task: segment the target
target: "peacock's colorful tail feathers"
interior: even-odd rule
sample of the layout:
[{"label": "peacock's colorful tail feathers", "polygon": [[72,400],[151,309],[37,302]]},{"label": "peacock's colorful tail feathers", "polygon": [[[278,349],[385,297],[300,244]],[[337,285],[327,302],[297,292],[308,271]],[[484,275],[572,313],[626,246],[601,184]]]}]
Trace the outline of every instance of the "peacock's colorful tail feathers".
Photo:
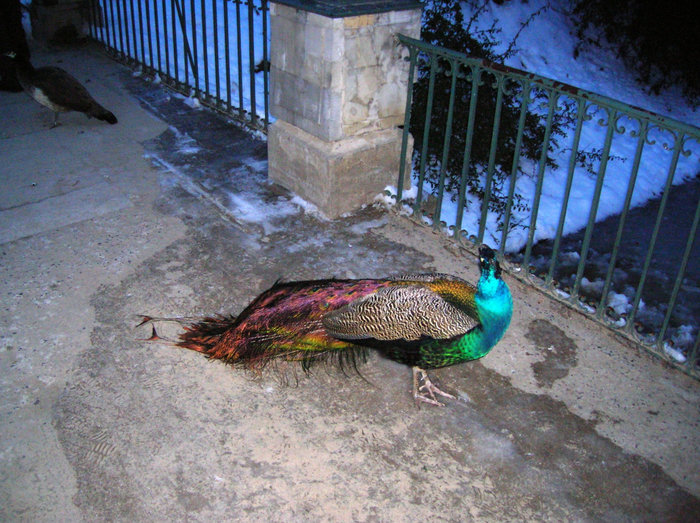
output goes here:
[{"label": "peacock's colorful tail feathers", "polygon": [[357,371],[357,364],[366,361],[367,349],[329,336],[324,332],[319,322],[302,325],[271,325],[264,327],[253,325],[243,314],[239,316],[214,316],[197,319],[191,318],[166,318],[143,316],[139,326],[164,321],[179,323],[185,329],[175,341],[158,335],[154,325],[151,337],[146,340],[164,342],[201,353],[212,359],[218,359],[226,363],[258,373],[270,365],[289,362],[300,363],[303,370],[308,371],[317,364],[326,364],[337,367],[343,372],[347,369]]}]

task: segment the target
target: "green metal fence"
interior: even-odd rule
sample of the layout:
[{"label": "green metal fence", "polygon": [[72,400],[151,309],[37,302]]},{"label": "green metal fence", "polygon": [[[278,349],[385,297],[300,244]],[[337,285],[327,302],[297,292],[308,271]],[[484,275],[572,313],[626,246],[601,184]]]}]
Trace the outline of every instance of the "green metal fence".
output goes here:
[{"label": "green metal fence", "polygon": [[268,37],[269,17],[268,0],[90,0],[90,36],[105,46],[115,57],[132,65],[141,67],[143,74],[161,80],[170,87],[213,109],[223,112],[253,128],[265,130],[269,122],[268,99]]},{"label": "green metal fence", "polygon": [[[699,165],[700,129],[574,87],[519,70],[487,62],[400,35],[399,40],[408,50],[410,78],[399,175],[396,191],[398,206],[419,222],[440,229],[466,245],[489,243],[500,251],[511,273],[593,318],[693,376],[699,377],[698,350],[700,343],[700,242],[696,242],[700,210]],[[410,149],[409,132],[414,138],[411,174],[403,172]]]}]

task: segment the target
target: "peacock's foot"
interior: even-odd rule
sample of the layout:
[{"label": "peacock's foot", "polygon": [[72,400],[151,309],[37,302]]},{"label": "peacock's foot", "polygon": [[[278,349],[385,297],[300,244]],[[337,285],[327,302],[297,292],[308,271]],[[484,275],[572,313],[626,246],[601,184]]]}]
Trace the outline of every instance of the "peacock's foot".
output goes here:
[{"label": "peacock's foot", "polygon": [[420,401],[437,406],[444,406],[444,404],[438,401],[435,394],[452,399],[456,399],[456,397],[439,389],[439,388],[432,383],[425,370],[419,367],[415,366],[413,368],[413,396],[416,401]]}]

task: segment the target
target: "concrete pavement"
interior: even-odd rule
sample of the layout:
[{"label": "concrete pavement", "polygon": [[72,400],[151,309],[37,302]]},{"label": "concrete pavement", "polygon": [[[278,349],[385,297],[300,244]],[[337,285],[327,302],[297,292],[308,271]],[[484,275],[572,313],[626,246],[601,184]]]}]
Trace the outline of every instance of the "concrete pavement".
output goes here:
[{"label": "concrete pavement", "polygon": [[138,341],[150,333],[134,329],[138,313],[173,316],[237,312],[278,278],[375,277],[415,270],[437,270],[475,279],[476,263],[439,237],[387,212],[370,208],[336,221],[325,220],[284,190],[266,182],[266,142],[203,110],[196,110],[90,48],[34,54],[35,65],[58,64],[73,73],[120,121],[114,127],[73,112],[61,116],[62,126],[49,130],[52,114],[24,94],[0,93],[0,517],[4,521],[152,521],[175,520],[313,521],[498,520],[696,520],[700,514],[700,389],[697,383],[628,346],[575,313],[508,278],[515,300],[515,319],[504,340],[485,359],[430,373],[460,398],[443,408],[416,408],[410,396],[410,369],[374,355],[362,369],[362,378],[319,368],[310,377],[292,369],[285,375],[249,376],[190,352]]}]

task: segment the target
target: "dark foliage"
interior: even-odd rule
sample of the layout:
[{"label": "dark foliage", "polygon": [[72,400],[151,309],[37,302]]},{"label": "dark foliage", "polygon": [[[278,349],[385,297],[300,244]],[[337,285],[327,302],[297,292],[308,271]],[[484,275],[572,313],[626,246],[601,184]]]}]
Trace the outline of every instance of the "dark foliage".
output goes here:
[{"label": "dark foliage", "polygon": [[700,70],[698,66],[700,19],[696,14],[697,2],[688,0],[668,3],[655,0],[574,0],[573,15],[577,28],[577,35],[580,41],[575,51],[576,55],[582,46],[602,44],[601,36],[611,44],[630,70],[635,71],[641,84],[648,86],[650,92],[656,94],[673,85],[680,85],[687,100],[694,107],[700,106]]},{"label": "dark foliage", "polygon": [[[420,54],[418,60],[411,121],[411,132],[415,140],[414,161],[418,164],[425,162],[426,180],[436,187],[439,182],[441,165],[445,171],[445,188],[455,196],[462,186],[465,144],[467,140],[468,120],[474,71],[445,58],[439,58],[435,64],[434,99],[431,109],[429,133],[425,158],[421,158],[424,142],[424,128],[427,114],[431,64],[430,56]],[[466,190],[483,198],[485,189],[481,173],[486,172],[489,161],[499,89],[503,95],[491,193],[490,209],[503,215],[507,201],[507,181],[511,174],[522,102],[523,86],[510,80],[498,85],[496,76],[483,70],[480,74],[470,158],[464,181]],[[427,4],[424,10],[421,37],[426,42],[466,54],[470,57],[502,63],[512,48],[512,44],[505,55],[495,53],[499,29],[494,26],[480,31],[473,30],[472,23],[479,11],[478,7],[471,21],[466,21],[459,2],[455,0],[438,0]],[[526,116],[520,157],[535,162],[540,160],[545,131],[544,110],[538,107],[547,100],[545,93],[538,90],[530,94],[533,99]],[[457,75],[453,118],[450,141],[449,155],[444,166],[442,160],[447,127],[452,77],[455,67]],[[561,115],[553,121],[553,137],[561,132]],[[517,208],[524,208],[520,198],[516,193],[513,205]],[[557,143],[553,139],[548,146],[548,152],[552,151]],[[549,166],[555,165],[548,154],[546,161]]]}]

